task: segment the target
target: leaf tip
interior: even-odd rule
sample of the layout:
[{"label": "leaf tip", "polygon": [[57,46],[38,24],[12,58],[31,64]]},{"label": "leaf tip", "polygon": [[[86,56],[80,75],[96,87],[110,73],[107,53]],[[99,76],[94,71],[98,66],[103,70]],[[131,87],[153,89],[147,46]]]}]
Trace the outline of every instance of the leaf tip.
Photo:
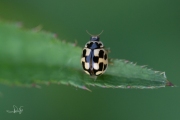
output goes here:
[{"label": "leaf tip", "polygon": [[149,65],[142,65],[141,68],[144,68],[148,66]]},{"label": "leaf tip", "polygon": [[136,66],[137,64],[137,62],[132,65]]},{"label": "leaf tip", "polygon": [[20,22],[16,22],[15,24],[18,28],[22,28],[23,27],[23,23],[19,21]]},{"label": "leaf tip", "polygon": [[166,86],[174,87],[174,84],[169,81],[167,81],[166,84]]},{"label": "leaf tip", "polygon": [[38,85],[34,83],[33,82],[32,87],[39,88],[40,89],[42,87]]},{"label": "leaf tip", "polygon": [[154,71],[154,73],[159,73],[161,71]]},{"label": "leaf tip", "polygon": [[38,32],[42,30],[42,25],[39,25],[37,26],[31,30],[35,31],[33,32]]},{"label": "leaf tip", "polygon": [[82,86],[81,88],[90,92],[93,92],[85,86]]},{"label": "leaf tip", "polygon": [[73,43],[70,44],[74,47],[75,47],[79,44],[78,43],[76,39]]},{"label": "leaf tip", "polygon": [[57,38],[58,36],[57,32],[56,34],[55,32],[53,35],[54,38]]}]

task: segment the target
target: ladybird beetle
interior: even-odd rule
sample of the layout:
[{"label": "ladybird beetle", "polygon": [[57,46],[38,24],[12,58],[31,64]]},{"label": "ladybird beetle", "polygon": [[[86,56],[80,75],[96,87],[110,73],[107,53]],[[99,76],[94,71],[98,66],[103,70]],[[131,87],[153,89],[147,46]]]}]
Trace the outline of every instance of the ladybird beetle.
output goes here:
[{"label": "ladybird beetle", "polygon": [[91,37],[90,36],[90,41],[89,41],[86,43],[84,48],[83,51],[81,59],[81,63],[83,68],[85,72],[86,73],[91,76],[94,77],[96,77],[104,73],[106,70],[108,66],[108,57],[107,52],[104,48],[103,44],[100,40],[100,35],[103,31],[99,34],[98,35],[94,35],[90,34],[86,29],[86,31]]}]

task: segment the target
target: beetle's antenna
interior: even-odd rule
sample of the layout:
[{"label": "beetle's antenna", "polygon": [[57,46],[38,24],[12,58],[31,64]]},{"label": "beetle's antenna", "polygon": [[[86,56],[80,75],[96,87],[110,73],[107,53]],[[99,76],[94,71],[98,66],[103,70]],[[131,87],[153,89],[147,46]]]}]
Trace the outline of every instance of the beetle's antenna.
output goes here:
[{"label": "beetle's antenna", "polygon": [[103,32],[103,30],[101,31],[102,32],[97,35],[92,35],[92,34],[88,32],[88,30],[85,31],[91,36],[100,36]]},{"label": "beetle's antenna", "polygon": [[90,36],[94,36],[95,35],[90,34],[87,29],[86,31]]},{"label": "beetle's antenna", "polygon": [[97,35],[95,36],[100,36],[103,32],[105,30],[102,30],[101,33],[100,33]]}]

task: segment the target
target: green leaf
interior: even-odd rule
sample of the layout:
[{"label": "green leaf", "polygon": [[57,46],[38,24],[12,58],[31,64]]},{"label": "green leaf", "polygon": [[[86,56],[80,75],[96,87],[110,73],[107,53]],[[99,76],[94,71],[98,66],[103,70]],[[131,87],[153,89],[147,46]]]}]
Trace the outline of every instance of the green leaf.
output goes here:
[{"label": "green leaf", "polygon": [[7,23],[0,21],[0,83],[3,84],[13,85],[20,86],[37,86],[41,84],[47,84],[51,83],[58,84],[69,84],[79,88],[87,89],[88,90],[87,86],[97,86],[105,88],[156,88],[168,86],[173,86],[167,79],[164,72],[160,72],[152,70],[142,66],[139,66],[125,60],[111,60],[112,64],[110,64],[106,72],[95,80],[83,72],[82,67],[80,63],[82,48],[78,47],[73,43],[69,43],[60,40],[56,38],[56,35],[43,31],[37,31],[39,29],[27,30],[20,28],[18,24]]}]

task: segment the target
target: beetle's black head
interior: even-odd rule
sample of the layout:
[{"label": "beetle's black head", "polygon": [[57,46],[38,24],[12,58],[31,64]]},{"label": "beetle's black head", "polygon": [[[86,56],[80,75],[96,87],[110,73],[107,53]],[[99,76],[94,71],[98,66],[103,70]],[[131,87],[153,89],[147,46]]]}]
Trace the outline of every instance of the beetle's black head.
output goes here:
[{"label": "beetle's black head", "polygon": [[99,41],[100,37],[98,36],[91,36],[90,39],[90,41]]}]

